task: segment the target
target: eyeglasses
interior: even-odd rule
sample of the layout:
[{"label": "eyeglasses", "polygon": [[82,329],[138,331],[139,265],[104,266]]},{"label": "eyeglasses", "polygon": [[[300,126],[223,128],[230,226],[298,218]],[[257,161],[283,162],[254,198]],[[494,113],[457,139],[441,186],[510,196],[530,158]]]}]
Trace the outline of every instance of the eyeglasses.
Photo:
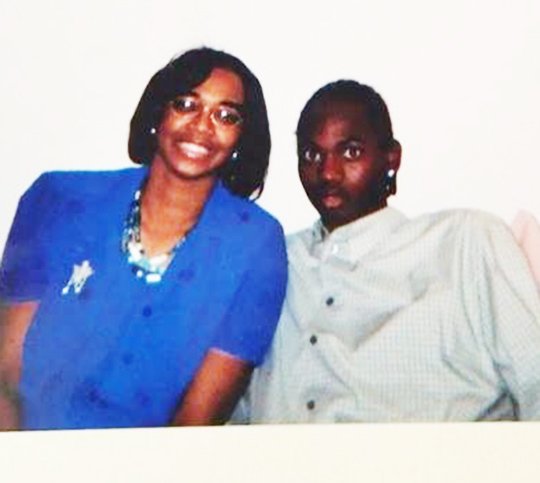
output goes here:
[{"label": "eyeglasses", "polygon": [[[212,108],[210,115],[212,122],[217,125],[227,127],[235,127],[241,125],[244,120],[240,110],[241,106],[238,106],[226,103],[222,103]],[[186,115],[202,113],[205,109],[203,102],[195,95],[183,95],[174,99],[169,103],[173,111],[180,115]]]}]

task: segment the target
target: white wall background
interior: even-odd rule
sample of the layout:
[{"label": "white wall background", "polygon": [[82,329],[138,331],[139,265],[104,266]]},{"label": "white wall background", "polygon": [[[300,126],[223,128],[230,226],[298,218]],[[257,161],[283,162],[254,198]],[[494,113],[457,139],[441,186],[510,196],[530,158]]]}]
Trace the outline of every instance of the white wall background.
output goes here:
[{"label": "white wall background", "polygon": [[273,139],[273,149],[267,186],[260,203],[280,219],[288,233],[309,223],[316,217],[297,180],[294,138],[294,129],[301,108],[312,93],[324,83],[341,78],[354,78],[374,86],[388,102],[396,136],[403,145],[404,155],[393,205],[412,215],[452,207],[473,207],[495,212],[509,222],[518,208],[526,208],[540,216],[538,191],[540,120],[540,3],[536,0],[392,1],[388,0],[304,2],[211,1],[149,0],[48,0],[0,0],[0,248],[4,243],[19,196],[41,171],[59,169],[112,169],[131,165],[126,150],[129,121],[148,79],[176,53],[202,44],[229,51],[242,59],[258,75],[266,94]]}]

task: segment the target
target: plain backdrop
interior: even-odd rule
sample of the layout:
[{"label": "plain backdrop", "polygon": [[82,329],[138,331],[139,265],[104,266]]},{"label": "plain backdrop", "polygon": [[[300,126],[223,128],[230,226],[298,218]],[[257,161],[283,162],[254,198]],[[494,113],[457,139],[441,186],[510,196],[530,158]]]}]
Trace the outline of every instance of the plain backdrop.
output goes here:
[{"label": "plain backdrop", "polygon": [[[466,207],[492,211],[509,222],[518,209],[526,209],[540,217],[540,203],[538,194],[540,113],[540,2],[536,0],[370,1],[356,0],[298,1],[214,0],[0,0],[0,248],[4,243],[20,194],[45,170],[114,169],[131,165],[126,150],[129,121],[148,79],[176,53],[204,45],[231,52],[243,60],[261,80],[269,111],[273,145],[269,176],[260,204],[280,219],[288,234],[312,222],[316,215],[306,199],[297,177],[294,132],[299,112],[312,93],[323,84],[341,78],[352,78],[376,87],[388,103],[396,135],[403,147],[402,167],[398,175],[398,193],[391,203],[409,215],[456,207]],[[384,480],[376,464],[369,481],[398,481],[391,478],[392,462],[404,460],[399,481],[438,481],[436,475],[455,474],[457,479],[444,481],[469,481],[467,467],[478,463],[471,428],[451,443],[439,440],[437,431],[418,432],[418,443],[390,448]],[[22,464],[34,461],[27,454],[30,442],[42,451],[41,468],[47,468],[46,461],[69,466],[90,479],[92,472],[87,465],[78,466],[76,454],[83,460],[85,448],[100,458],[96,467],[104,465],[100,433],[85,433],[93,445],[79,446],[81,453],[69,452],[73,444],[44,434],[31,439],[22,434],[4,441],[0,458],[6,458],[6,449],[16,450]],[[331,472],[331,440],[311,429],[309,433],[291,433],[296,437],[279,436],[281,454],[295,455],[300,434],[304,451],[315,451],[313,481],[326,481]],[[109,460],[126,462],[110,481],[124,481],[120,474],[134,462],[151,464],[162,452],[157,444],[147,453],[145,432],[113,432],[119,440],[132,443],[133,459],[123,452]],[[452,464],[452,470],[435,468],[433,473],[410,464],[423,455],[413,450],[422,441],[423,454],[451,455],[461,444],[468,441],[470,450],[459,452],[463,467],[443,459],[436,464]],[[498,448],[495,467],[485,451],[480,462],[494,474],[526,469],[517,455],[504,462],[507,446]],[[221,453],[231,441],[223,436],[221,445],[204,451],[199,468],[219,478],[220,472],[209,455],[219,454],[221,465],[230,460]],[[497,433],[480,433],[489,444],[508,444],[506,425]],[[252,462],[259,443],[240,438],[244,461]],[[380,443],[378,457],[385,456],[384,434],[372,429]],[[58,475],[41,473],[37,464],[38,481],[58,481]],[[519,447],[529,452],[540,443],[525,442],[520,432]],[[182,458],[173,463],[170,475],[182,476]],[[372,432],[352,435],[368,448]],[[174,432],[181,454],[190,440]],[[522,430],[534,441],[539,432],[533,424]],[[322,457],[315,450],[315,442],[326,443]],[[199,464],[189,459],[190,469]]]},{"label": "plain backdrop", "polygon": [[299,112],[312,93],[323,84],[341,78],[352,78],[371,85],[387,100],[397,137],[403,146],[402,167],[398,175],[398,193],[391,203],[409,215],[455,207],[468,207],[492,211],[509,222],[519,207],[540,215],[540,203],[537,195],[538,141],[540,130],[540,4],[537,0],[499,1],[362,1],[294,2],[142,0],[78,1],[1,0],[0,7],[0,247],[4,244],[19,196],[40,173],[47,170],[114,169],[131,165],[126,147],[130,119],[148,79],[174,55],[190,48],[206,45],[231,52],[243,60],[260,79],[267,100],[273,144],[269,176],[260,204],[280,219],[288,234],[311,223],[317,217],[305,196],[297,177],[294,133]]}]

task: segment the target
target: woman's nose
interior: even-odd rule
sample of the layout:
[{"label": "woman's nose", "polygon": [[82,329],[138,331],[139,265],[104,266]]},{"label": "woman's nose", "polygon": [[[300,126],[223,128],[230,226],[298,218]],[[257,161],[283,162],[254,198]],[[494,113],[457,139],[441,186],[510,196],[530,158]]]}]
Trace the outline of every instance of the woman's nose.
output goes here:
[{"label": "woman's nose", "polygon": [[330,152],[325,158],[321,164],[320,176],[324,181],[329,182],[337,182],[341,181],[343,174],[343,169],[341,161],[335,156]]},{"label": "woman's nose", "polygon": [[194,126],[198,131],[203,132],[212,132],[214,125],[212,119],[212,113],[206,109],[202,109],[198,114],[194,120],[193,119]]}]

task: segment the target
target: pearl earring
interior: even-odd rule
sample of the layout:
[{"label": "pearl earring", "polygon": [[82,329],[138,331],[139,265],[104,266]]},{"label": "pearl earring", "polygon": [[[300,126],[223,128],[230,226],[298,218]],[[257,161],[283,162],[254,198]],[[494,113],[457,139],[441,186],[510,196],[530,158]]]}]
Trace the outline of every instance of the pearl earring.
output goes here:
[{"label": "pearl earring", "polygon": [[152,127],[150,130],[150,134],[153,135],[157,134],[155,133],[157,132],[155,127]]}]

